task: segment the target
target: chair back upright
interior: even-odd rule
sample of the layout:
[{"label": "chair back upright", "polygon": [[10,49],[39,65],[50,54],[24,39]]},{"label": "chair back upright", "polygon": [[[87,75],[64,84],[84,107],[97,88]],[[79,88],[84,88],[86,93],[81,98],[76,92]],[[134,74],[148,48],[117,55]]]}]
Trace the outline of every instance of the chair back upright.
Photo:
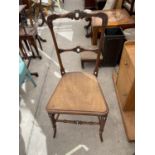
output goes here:
[{"label": "chair back upright", "polygon": [[[63,65],[62,62],[60,54],[64,52],[70,52],[72,51],[78,53],[82,52],[87,51],[95,52],[97,55],[95,68],[93,73],[96,77],[98,74],[98,68],[100,59],[101,49],[101,48],[104,44],[104,32],[107,25],[108,20],[108,16],[104,13],[90,13],[90,14],[83,11],[77,10],[74,11],[66,14],[53,14],[49,16],[48,15],[47,22],[48,26],[51,32],[54,44],[56,50],[57,56],[59,62],[61,75],[63,76],[65,74],[65,70]],[[53,27],[54,27],[53,22],[54,20],[62,18],[68,18],[73,20],[77,20],[89,18],[93,18],[91,17],[98,17],[102,19],[102,30],[99,45],[96,49],[87,49],[77,45],[76,47],[68,49],[63,49],[58,47],[57,41],[55,35]]]}]

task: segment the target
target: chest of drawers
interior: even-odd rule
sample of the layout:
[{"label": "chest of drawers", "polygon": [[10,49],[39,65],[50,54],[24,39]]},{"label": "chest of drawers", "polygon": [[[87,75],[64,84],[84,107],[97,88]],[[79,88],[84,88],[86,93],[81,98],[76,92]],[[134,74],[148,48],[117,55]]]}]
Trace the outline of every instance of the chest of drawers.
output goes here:
[{"label": "chest of drawers", "polygon": [[116,92],[122,116],[125,129],[129,141],[135,140],[135,43],[132,41],[127,41],[129,42],[125,42],[121,59],[118,73],[113,76],[115,87]]}]

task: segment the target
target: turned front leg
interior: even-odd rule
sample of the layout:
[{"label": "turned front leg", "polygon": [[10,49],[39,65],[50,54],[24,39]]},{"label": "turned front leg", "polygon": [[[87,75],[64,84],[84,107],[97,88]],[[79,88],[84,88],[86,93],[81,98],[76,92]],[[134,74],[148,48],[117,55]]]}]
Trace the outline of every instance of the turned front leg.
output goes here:
[{"label": "turned front leg", "polygon": [[99,116],[100,125],[99,134],[101,142],[103,142],[103,136],[102,136],[104,129],[105,124],[107,117],[107,115],[103,116]]},{"label": "turned front leg", "polygon": [[50,114],[49,116],[51,120],[53,128],[54,134],[53,133],[53,138],[57,137],[56,136],[56,120],[54,116],[56,115],[54,114]]}]

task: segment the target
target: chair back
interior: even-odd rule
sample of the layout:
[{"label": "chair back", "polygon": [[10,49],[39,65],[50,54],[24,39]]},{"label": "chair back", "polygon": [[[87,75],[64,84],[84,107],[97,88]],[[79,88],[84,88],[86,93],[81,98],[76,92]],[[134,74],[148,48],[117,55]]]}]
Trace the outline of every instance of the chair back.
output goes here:
[{"label": "chair back", "polygon": [[[102,45],[103,47],[104,41],[104,36],[105,27],[107,26],[108,18],[106,14],[104,13],[91,13],[89,14],[83,11],[77,10],[74,11],[66,14],[53,14],[47,17],[47,23],[50,29],[52,36],[53,40],[57,55],[60,67],[61,75],[63,76],[65,74],[65,70],[63,66],[60,54],[64,52],[70,52],[72,51],[78,53],[82,52],[87,51],[95,52],[97,55],[95,68],[93,73],[96,77],[98,74],[98,68],[100,59],[101,49]],[[91,18],[93,17],[98,17],[102,19],[102,30],[99,45],[96,49],[87,49],[82,47],[78,45],[76,47],[68,49],[63,49],[58,47],[57,41],[55,35],[53,27],[53,21],[57,19],[68,18],[73,20],[77,20]]]}]

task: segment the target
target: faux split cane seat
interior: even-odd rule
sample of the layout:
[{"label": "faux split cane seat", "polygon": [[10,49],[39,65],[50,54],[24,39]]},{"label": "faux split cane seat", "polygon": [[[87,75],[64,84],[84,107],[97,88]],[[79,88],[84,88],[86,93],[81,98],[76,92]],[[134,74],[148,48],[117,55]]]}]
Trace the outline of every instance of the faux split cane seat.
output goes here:
[{"label": "faux split cane seat", "polygon": [[[82,11],[76,10],[66,14],[60,14],[55,15],[55,14],[48,16],[47,23],[51,31],[52,36],[54,43],[60,67],[60,71],[62,76],[57,86],[51,96],[47,105],[46,109],[51,120],[53,128],[53,136],[55,139],[57,128],[57,122],[60,122],[78,124],[99,125],[99,134],[101,142],[103,142],[103,138],[102,135],[109,111],[101,89],[97,80],[99,60],[100,56],[102,40],[100,38],[99,46],[94,49],[87,49],[78,45],[74,47],[66,49],[59,47],[57,41],[54,30],[54,23],[53,25],[54,20],[63,18],[74,19],[74,21],[79,21],[77,20],[84,19],[94,17],[98,17],[102,19],[102,27],[106,27],[108,19],[107,15],[103,13],[88,14]],[[82,72],[73,72],[67,73],[63,65],[63,61],[61,59],[61,53],[71,52],[82,53],[88,51],[95,52],[96,58],[96,62],[93,74],[90,74]],[[99,117],[97,122],[77,120],[64,120],[58,116],[63,114],[72,115],[81,115]],[[101,38],[103,38],[103,34],[105,29],[101,33]]]},{"label": "faux split cane seat", "polygon": [[72,111],[76,113],[92,113],[96,114],[101,113],[105,113],[107,110],[106,102],[103,95],[102,91],[97,80],[95,76],[91,74],[79,72],[72,72],[70,73],[66,73],[62,78],[58,84],[55,90],[48,103],[47,108],[46,108],[48,112],[61,111],[65,112]]}]

